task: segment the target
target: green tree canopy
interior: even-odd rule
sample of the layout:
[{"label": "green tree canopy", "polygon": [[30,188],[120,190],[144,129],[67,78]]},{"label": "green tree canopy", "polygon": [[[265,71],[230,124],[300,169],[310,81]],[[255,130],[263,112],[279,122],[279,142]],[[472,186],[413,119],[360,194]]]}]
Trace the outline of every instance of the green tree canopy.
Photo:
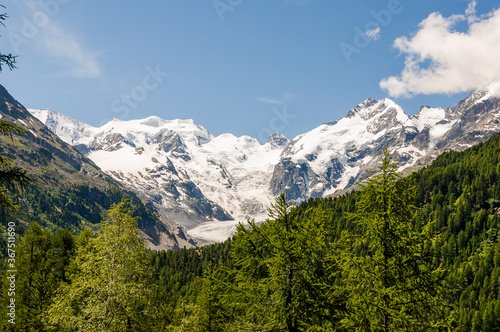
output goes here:
[{"label": "green tree canopy", "polygon": [[312,327],[333,328],[337,321],[342,307],[342,301],[336,293],[324,288],[323,285],[330,284],[336,268],[334,264],[326,259],[331,248],[326,239],[327,233],[324,212],[318,209],[307,214],[307,218],[299,219],[291,202],[287,202],[282,194],[269,209],[269,218],[264,225],[259,226],[253,221],[249,222],[247,227],[242,224],[237,227],[232,253],[236,267],[233,271],[235,288],[232,295],[236,297],[230,300],[237,317],[232,328],[268,331],[305,331]]},{"label": "green tree canopy", "polygon": [[137,227],[137,222],[128,206],[128,202],[123,201],[114,205],[108,212],[108,217],[102,226],[102,233],[95,237],[90,237],[88,231],[83,232],[77,240],[78,246],[69,283],[63,285],[47,313],[46,324],[56,331],[150,331],[153,323],[154,312],[150,302],[153,290],[150,286],[150,271],[144,241]]},{"label": "green tree canopy", "polygon": [[441,295],[444,270],[434,263],[432,251],[432,237],[430,233],[431,222],[421,231],[416,231],[414,224],[416,209],[413,205],[414,197],[414,189],[408,186],[396,172],[397,164],[391,162],[388,151],[385,151],[381,172],[369,178],[362,186],[361,196],[356,206],[356,212],[351,216],[360,229],[356,234],[344,234],[352,242],[353,250],[345,251],[344,274],[345,289],[348,293],[348,313],[342,321],[347,330],[364,331],[415,331],[430,330],[437,327],[437,320],[443,307],[443,299]]}]

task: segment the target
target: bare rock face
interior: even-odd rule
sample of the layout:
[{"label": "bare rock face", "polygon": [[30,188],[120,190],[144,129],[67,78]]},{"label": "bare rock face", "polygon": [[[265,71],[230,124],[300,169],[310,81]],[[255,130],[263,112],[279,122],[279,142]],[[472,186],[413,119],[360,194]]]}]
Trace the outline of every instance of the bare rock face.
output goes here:
[{"label": "bare rock face", "polygon": [[126,139],[122,134],[118,133],[108,132],[110,133],[104,133],[94,138],[94,139],[87,147],[88,150],[102,150],[110,152],[120,150],[124,145],[128,145],[132,147],[136,147],[134,143]]},{"label": "bare rock face", "polygon": [[475,91],[467,98],[454,107],[449,109],[422,107],[415,116],[408,117],[401,108],[388,99],[379,101],[369,98],[348,112],[345,117],[337,121],[324,124],[317,128],[290,141],[282,152],[280,160],[274,168],[270,186],[273,194],[285,193],[288,200],[301,201],[313,197],[323,197],[348,188],[369,176],[368,170],[378,170],[383,152],[387,148],[392,154],[392,158],[399,163],[399,170],[415,167],[420,167],[430,162],[442,152],[450,150],[462,150],[486,140],[494,134],[500,132],[500,100],[497,93],[491,93],[498,90],[497,83],[483,90]]},{"label": "bare rock face", "polygon": [[[304,193],[309,193],[307,197],[322,197],[325,190],[336,188],[338,181],[341,177],[344,169],[343,165],[336,159],[331,159],[331,164],[326,170],[325,174],[317,174],[311,169],[307,163],[294,163],[290,157],[282,160],[275,166],[271,183],[271,190],[273,194],[277,196],[284,192],[287,199],[297,201],[304,199]],[[312,160],[313,155],[309,155]]]},{"label": "bare rock face", "polygon": [[[314,197],[323,197],[347,190],[370,175],[369,171],[378,171],[385,148],[389,150],[393,159],[399,163],[399,170],[406,171],[424,166],[446,150],[461,150],[486,140],[500,130],[500,85],[496,83],[483,90],[476,91],[451,109],[423,107],[413,116],[409,116],[390,99],[376,100],[369,98],[352,109],[342,119],[324,124],[291,140],[278,133],[272,134],[264,145],[249,136],[236,137],[225,133],[214,138],[206,129],[190,120],[165,120],[155,117],[139,120],[123,121],[115,120],[97,129],[62,115],[32,110],[50,129],[91,159],[125,187],[148,198],[161,211],[172,220],[189,228],[208,221],[244,220],[248,218],[265,219],[266,209],[276,196],[284,192],[287,199],[299,202]],[[120,162],[110,162],[115,158],[122,158]]]},{"label": "bare rock face", "polygon": [[166,130],[168,131],[161,132],[158,136],[154,138],[151,142],[157,144],[160,150],[166,153],[171,153],[172,156],[176,158],[180,158],[185,161],[189,161],[191,159],[187,151],[187,148],[179,134],[172,130]]},{"label": "bare rock face", "polygon": [[284,148],[290,141],[288,138],[283,135],[279,133],[273,133],[268,139],[266,143],[271,145],[274,148]]}]

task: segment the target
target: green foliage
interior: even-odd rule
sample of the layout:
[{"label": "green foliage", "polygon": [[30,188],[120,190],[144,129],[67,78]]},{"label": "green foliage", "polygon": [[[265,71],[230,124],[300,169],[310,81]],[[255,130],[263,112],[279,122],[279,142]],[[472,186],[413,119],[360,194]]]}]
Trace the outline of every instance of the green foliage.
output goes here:
[{"label": "green foliage", "polygon": [[[55,235],[48,230],[44,230],[36,223],[32,223],[22,239],[16,247],[16,264],[17,270],[15,287],[16,313],[16,325],[8,324],[5,319],[0,322],[0,327],[6,328],[8,326],[10,331],[45,331],[40,318],[49,306],[60,283],[65,280],[70,260],[75,250],[74,236],[68,230],[61,230]],[[2,305],[7,303],[12,296],[8,296],[6,285],[2,285]],[[2,274],[2,280],[6,280],[8,274],[5,270]],[[7,317],[5,312],[4,317]]]},{"label": "green foliage", "polygon": [[236,266],[231,272],[234,276],[233,290],[228,305],[235,314],[234,329],[302,331],[314,326],[326,328],[334,326],[338,320],[339,313],[342,309],[342,298],[334,291],[325,289],[324,284],[330,284],[336,272],[335,262],[327,259],[329,252],[334,249],[326,240],[325,217],[321,210],[307,211],[308,217],[300,220],[291,204],[285,201],[284,195],[281,195],[269,210],[269,218],[265,224],[258,226],[252,221],[248,223],[248,230],[242,223],[238,226],[233,245],[232,255]]},{"label": "green foliage", "polygon": [[228,284],[232,282],[227,275],[222,269],[215,269],[209,266],[204,269],[204,275],[201,281],[201,291],[196,301],[198,308],[197,325],[191,331],[210,332],[226,331],[230,326],[231,316],[228,309],[228,305],[225,300],[228,293]]},{"label": "green foliage", "polygon": [[[25,186],[32,180],[27,174],[27,170],[21,168],[15,165],[13,160],[0,154],[0,209],[7,209],[15,211],[19,208],[14,203],[12,199],[12,195],[19,191],[23,191]],[[24,134],[24,132],[18,127],[5,121],[0,119],[0,135],[8,136],[13,140],[13,134]]]},{"label": "green foliage", "polygon": [[357,204],[357,211],[352,216],[354,221],[363,231],[355,235],[345,232],[345,237],[352,243],[354,250],[348,250],[345,255],[343,282],[348,293],[347,300],[349,314],[343,319],[343,323],[348,330],[377,331],[415,331],[430,330],[442,324],[437,324],[438,319],[443,322],[440,312],[444,305],[442,300],[444,271],[438,264],[433,264],[432,240],[429,229],[430,223],[420,232],[416,232],[413,226],[416,210],[413,204],[412,189],[404,182],[396,172],[397,164],[392,163],[386,150],[381,173],[369,178],[362,186],[361,194]]},{"label": "green foliage", "polygon": [[[5,65],[11,70],[15,68],[16,58],[17,57],[11,54],[4,54],[0,53],[0,73],[2,70],[2,66]],[[0,26],[5,26],[3,22],[7,17],[7,13],[0,13]],[[0,6],[1,8],[5,8],[5,6],[1,5]]]},{"label": "green foliage", "polygon": [[48,228],[55,232],[59,229],[67,229],[76,234],[87,227],[97,231],[106,217],[106,211],[114,204],[118,203],[125,198],[130,198],[130,204],[134,212],[134,217],[139,218],[139,226],[143,229],[156,224],[159,219],[157,212],[150,206],[142,203],[135,195],[121,191],[117,188],[100,189],[94,186],[82,183],[69,186],[47,187],[38,182],[27,184],[22,197],[17,199],[19,207],[18,211],[5,213],[6,222],[13,221],[19,224],[17,232],[23,234],[23,224],[17,221],[22,220],[28,222],[36,222],[43,227]]},{"label": "green foliage", "polygon": [[[334,198],[312,199],[296,207],[279,198],[271,208],[268,222],[259,225],[254,222],[239,226],[234,239],[201,248],[156,252],[146,250],[137,228],[137,216],[154,217],[154,212],[140,204],[115,203],[125,195],[117,189],[105,190],[82,184],[45,190],[37,184],[28,184],[18,211],[5,217],[39,222],[29,225],[17,248],[19,276],[16,295],[18,324],[7,326],[4,319],[0,324],[0,330],[27,331],[256,331],[412,331],[417,330],[500,331],[500,134],[484,143],[462,152],[449,152],[438,158],[433,164],[402,180],[386,155],[381,172],[367,181],[361,191]],[[76,232],[87,226],[76,238],[67,230],[55,230],[66,225]],[[5,275],[1,282],[3,304],[7,299]],[[0,238],[0,248],[6,248],[6,239]],[[5,317],[6,305],[1,305],[0,314]]]},{"label": "green foliage", "polygon": [[223,265],[228,268],[232,266],[230,254],[231,240],[199,248],[183,249],[177,252],[171,251],[149,251],[149,262],[153,267],[156,284],[155,302],[160,316],[157,320],[158,330],[176,331],[182,328],[191,331],[205,331],[208,321],[212,321],[207,325],[214,330],[217,320],[212,318],[220,313],[207,305],[218,299],[220,295],[225,296],[226,292],[219,283],[226,280],[227,274],[218,269]]},{"label": "green foliage", "polygon": [[126,201],[115,205],[109,210],[107,220],[103,223],[102,232],[95,238],[90,238],[84,233],[79,240],[80,245],[77,250],[74,262],[73,272],[70,278],[70,283],[63,285],[48,311],[46,324],[55,330],[74,331],[150,331],[154,320],[154,313],[150,301],[153,289],[149,287],[143,287],[150,281],[150,271],[148,267],[146,251],[143,240],[137,227],[137,221],[133,217]]}]

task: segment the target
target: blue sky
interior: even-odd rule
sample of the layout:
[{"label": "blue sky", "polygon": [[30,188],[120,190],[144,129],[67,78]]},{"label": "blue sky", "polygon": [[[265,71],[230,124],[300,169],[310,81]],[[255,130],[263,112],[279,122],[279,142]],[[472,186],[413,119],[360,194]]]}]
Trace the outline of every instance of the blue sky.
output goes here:
[{"label": "blue sky", "polygon": [[498,59],[500,40],[500,13],[497,1],[365,0],[338,1],[326,0],[181,0],[108,1],[86,0],[11,0],[2,2],[9,17],[0,31],[0,52],[18,54],[18,70],[1,72],[0,81],[18,101],[30,108],[50,108],[95,126],[101,125],[112,118],[127,120],[156,115],[164,119],[191,118],[215,135],[227,132],[264,139],[271,132],[278,131],[290,138],[310,130],[323,123],[340,119],[351,108],[369,97],[377,99],[390,98],[402,106],[409,115],[415,114],[422,105],[451,107],[473,90],[500,78]]}]

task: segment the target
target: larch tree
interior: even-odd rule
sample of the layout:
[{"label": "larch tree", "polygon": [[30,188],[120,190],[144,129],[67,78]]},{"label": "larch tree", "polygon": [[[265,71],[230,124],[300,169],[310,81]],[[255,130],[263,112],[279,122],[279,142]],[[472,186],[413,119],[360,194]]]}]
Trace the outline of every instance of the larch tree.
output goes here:
[{"label": "larch tree", "polygon": [[426,331],[437,329],[445,319],[440,317],[443,304],[443,280],[446,272],[440,266],[436,266],[432,246],[433,237],[430,231],[431,222],[420,231],[416,230],[413,223],[417,209],[413,204],[414,198],[413,189],[408,187],[396,172],[397,164],[392,162],[387,149],[384,153],[382,171],[362,183],[361,195],[352,219],[359,227],[357,234],[343,234],[352,245],[351,250],[345,252],[343,267],[343,284],[348,295],[347,306],[348,312],[342,322],[345,329],[353,331]]},{"label": "larch tree", "polygon": [[338,294],[324,288],[324,284],[331,284],[334,266],[326,259],[331,248],[326,238],[326,226],[324,212],[317,210],[300,219],[295,208],[281,195],[269,210],[269,219],[262,225],[258,226],[252,221],[245,227],[242,223],[238,226],[233,245],[232,253],[236,267],[233,271],[234,279],[232,294],[229,298],[229,310],[236,316],[231,330],[279,331],[295,332],[308,330],[314,326],[318,330],[331,330],[336,324],[343,304]]},{"label": "larch tree", "polygon": [[17,296],[18,300],[17,315],[17,321],[15,325],[16,331],[45,331],[41,319],[42,314],[49,306],[56,290],[61,281],[63,280],[68,261],[72,254],[74,245],[72,234],[66,230],[60,230],[55,236],[48,230],[43,228],[35,222],[30,224],[28,229],[20,242],[17,250],[18,264]]}]

